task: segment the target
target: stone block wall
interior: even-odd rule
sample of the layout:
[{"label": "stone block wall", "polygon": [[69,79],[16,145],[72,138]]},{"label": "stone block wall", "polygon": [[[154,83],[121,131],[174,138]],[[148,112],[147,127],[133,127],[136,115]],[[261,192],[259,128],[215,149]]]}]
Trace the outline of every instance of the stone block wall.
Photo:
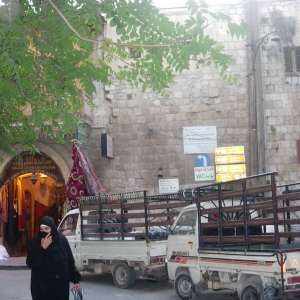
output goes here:
[{"label": "stone block wall", "polygon": [[[111,87],[103,89],[103,94],[99,93],[97,100],[100,107],[93,112],[97,123],[102,125],[93,127],[90,135],[88,152],[100,179],[110,192],[117,192],[148,189],[151,194],[158,193],[158,169],[162,167],[164,178],[179,178],[180,188],[207,184],[209,182],[195,181],[194,175],[195,159],[199,154],[183,154],[183,127],[194,126],[217,126],[217,146],[245,146],[247,175],[250,175],[251,150],[250,98],[249,71],[252,67],[251,52],[245,45],[249,37],[241,40],[233,39],[220,24],[216,23],[208,30],[209,34],[218,38],[235,58],[230,68],[231,72],[241,74],[237,84],[229,84],[220,79],[217,71],[212,66],[196,70],[192,69],[176,76],[174,84],[170,87],[171,95],[168,99],[160,96],[147,89],[143,94],[140,89],[131,89],[128,84],[115,81]],[[269,37],[262,44],[261,56],[262,60],[263,104],[265,127],[263,132],[265,139],[266,171],[278,171],[278,184],[299,180],[299,166],[297,162],[296,141],[299,137],[299,85],[286,84],[282,43],[273,43]],[[285,17],[291,17],[299,21],[300,0],[294,1],[262,1],[257,4],[261,37],[274,30],[272,11],[281,11]],[[244,20],[246,15],[246,5],[242,2],[229,5],[218,6],[214,8],[230,14],[234,20]],[[100,134],[104,132],[108,133],[114,138],[114,159],[105,158],[101,156]],[[299,45],[299,35],[297,31],[294,37],[295,46]],[[175,13],[174,17],[177,21],[181,13],[168,10],[168,14]],[[214,155],[210,153],[211,165],[214,165]]]},{"label": "stone block wall", "polygon": [[[278,183],[282,184],[295,182],[299,182],[300,178],[300,166],[297,159],[297,153],[296,142],[300,136],[299,126],[300,118],[299,100],[300,90],[300,80],[295,84],[289,84],[285,72],[285,65],[283,47],[300,47],[300,34],[299,30],[300,14],[300,1],[296,1],[275,1],[263,2],[258,5],[260,20],[261,32],[266,33],[278,29],[274,20],[274,15],[279,18],[278,24],[284,24],[286,32],[293,37],[289,41],[285,40],[285,36],[280,36],[280,42],[273,42],[269,39],[266,43],[262,53],[262,63],[264,78],[265,120],[266,142],[267,171],[277,171],[279,174]],[[295,27],[291,26],[295,21]],[[300,75],[295,73],[296,78]],[[294,34],[290,33],[294,30]]]}]

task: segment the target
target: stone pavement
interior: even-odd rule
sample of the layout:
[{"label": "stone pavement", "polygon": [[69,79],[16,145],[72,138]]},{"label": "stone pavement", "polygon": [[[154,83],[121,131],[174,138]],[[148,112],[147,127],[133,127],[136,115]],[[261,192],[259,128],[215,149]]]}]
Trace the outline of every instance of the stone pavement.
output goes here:
[{"label": "stone pavement", "polygon": [[26,256],[22,256],[18,257],[10,257],[5,260],[0,260],[0,270],[21,270],[28,269],[27,265],[26,264]]}]

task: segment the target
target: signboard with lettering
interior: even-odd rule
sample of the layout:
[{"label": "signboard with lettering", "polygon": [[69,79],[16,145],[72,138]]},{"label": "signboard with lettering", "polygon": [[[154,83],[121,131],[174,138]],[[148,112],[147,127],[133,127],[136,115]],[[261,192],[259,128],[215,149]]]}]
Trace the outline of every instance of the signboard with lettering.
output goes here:
[{"label": "signboard with lettering", "polygon": [[215,148],[215,152],[214,150],[215,155],[221,155],[238,154],[244,154],[244,146],[232,146],[228,147],[221,147]]},{"label": "signboard with lettering", "polygon": [[216,174],[216,181],[219,182],[231,181],[232,180],[241,179],[246,177],[246,173],[241,173],[233,174],[227,173],[229,174]]},{"label": "signboard with lettering", "polygon": [[178,178],[172,178],[170,179],[160,179],[159,182],[159,192],[160,194],[177,193],[179,190],[179,182]]},{"label": "signboard with lettering", "polygon": [[232,165],[217,165],[216,168],[216,173],[245,173],[246,171],[246,165],[244,164],[236,164]]},{"label": "signboard with lettering", "polygon": [[83,126],[85,125],[79,124],[76,127],[76,138],[80,143],[82,147],[82,148],[86,149],[87,147],[87,132],[86,127]]},{"label": "signboard with lettering", "polygon": [[195,167],[194,170],[195,177],[195,181],[202,181],[215,180],[215,171],[214,166],[208,166],[206,167]]},{"label": "signboard with lettering", "polygon": [[216,126],[199,126],[197,127],[183,127],[183,132],[184,154],[189,154],[210,153],[214,153],[215,149],[217,146],[217,135]]},{"label": "signboard with lettering", "polygon": [[245,155],[226,155],[222,156],[215,156],[215,162],[217,165],[220,164],[228,164],[237,163],[241,163],[245,162]]},{"label": "signboard with lettering", "polygon": [[246,164],[240,164],[245,162],[244,146],[230,146],[228,147],[221,147],[215,148],[215,154],[216,174],[217,172],[216,179],[217,182],[223,182],[247,177],[246,176]]}]

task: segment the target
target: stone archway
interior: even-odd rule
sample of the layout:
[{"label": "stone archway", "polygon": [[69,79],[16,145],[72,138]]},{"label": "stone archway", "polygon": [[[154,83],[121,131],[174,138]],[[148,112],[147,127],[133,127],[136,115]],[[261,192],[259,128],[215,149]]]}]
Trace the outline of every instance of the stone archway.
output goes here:
[{"label": "stone archway", "polygon": [[65,183],[63,176],[56,162],[51,159],[48,155],[42,152],[37,153],[33,156],[29,151],[25,151],[20,154],[22,159],[22,163],[15,159],[11,160],[9,164],[6,168],[2,178],[1,177],[2,184],[6,184],[15,178],[23,174],[28,173],[43,173],[51,177],[56,181],[62,184],[66,184]]},{"label": "stone archway", "polygon": [[54,160],[44,153],[40,152],[33,155],[29,151],[25,151],[20,154],[22,160],[22,164],[17,160],[12,160],[6,168],[2,178],[2,184],[6,184],[15,178],[23,174],[28,173],[43,173],[51,177],[58,182],[65,185],[65,181],[62,174],[60,169]]},{"label": "stone archway", "polygon": [[[4,245],[11,256],[18,256],[26,246],[28,241],[27,236],[23,237],[23,233],[29,228],[24,219],[29,212],[30,222],[30,226],[29,235],[32,237],[35,233],[35,226],[39,216],[37,212],[46,214],[51,216],[58,222],[61,216],[62,209],[65,198],[65,185],[69,177],[72,163],[72,151],[68,152],[67,148],[56,144],[56,148],[62,148],[60,153],[54,149],[42,143],[37,144],[39,151],[34,155],[27,151],[18,150],[22,159],[22,164],[14,157],[10,155],[4,156],[4,160],[0,166],[0,178],[1,182],[0,187],[7,189],[10,193],[6,200],[6,219],[4,221],[3,237],[0,242]],[[8,239],[7,228],[10,228],[13,221],[12,213],[13,209],[12,204],[17,197],[19,199],[18,212],[19,221],[22,220],[23,227],[19,226],[20,222],[18,222],[18,231],[13,231],[14,240]],[[38,181],[34,184],[29,181],[32,173],[37,175]],[[47,175],[48,179],[45,184],[41,185],[41,174]],[[31,194],[32,198],[28,200],[20,194],[26,191]],[[26,212],[27,201],[31,204]],[[63,157],[70,157],[70,161],[66,161]],[[22,233],[21,238],[14,233]]]},{"label": "stone archway", "polygon": [[[72,167],[73,163],[72,156],[72,149],[71,147],[69,151],[64,148],[65,149],[59,149],[59,151],[54,149],[51,147],[41,142],[37,142],[36,145],[37,149],[46,155],[54,161],[59,167],[62,176],[64,180],[63,184],[66,184],[70,175],[70,171]],[[5,173],[10,164],[15,158],[15,156],[7,154],[4,154],[2,163],[0,165],[0,177],[1,183],[0,188],[3,183],[3,179],[5,175]],[[66,154],[65,155],[69,153],[68,158],[69,159],[65,159],[61,154],[62,153]],[[20,153],[24,151],[24,149],[19,148],[21,149],[17,149]]]}]

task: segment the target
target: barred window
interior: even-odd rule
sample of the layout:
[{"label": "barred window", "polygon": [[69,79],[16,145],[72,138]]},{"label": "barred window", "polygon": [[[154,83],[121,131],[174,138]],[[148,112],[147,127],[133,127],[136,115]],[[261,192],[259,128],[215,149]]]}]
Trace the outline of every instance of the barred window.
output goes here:
[{"label": "barred window", "polygon": [[289,84],[300,84],[300,47],[291,47],[287,48],[284,48],[285,69],[286,79],[286,83]]},{"label": "barred window", "polygon": [[300,72],[300,47],[296,47],[298,48],[284,48],[285,67],[285,70],[288,75],[292,75],[292,73]]}]

